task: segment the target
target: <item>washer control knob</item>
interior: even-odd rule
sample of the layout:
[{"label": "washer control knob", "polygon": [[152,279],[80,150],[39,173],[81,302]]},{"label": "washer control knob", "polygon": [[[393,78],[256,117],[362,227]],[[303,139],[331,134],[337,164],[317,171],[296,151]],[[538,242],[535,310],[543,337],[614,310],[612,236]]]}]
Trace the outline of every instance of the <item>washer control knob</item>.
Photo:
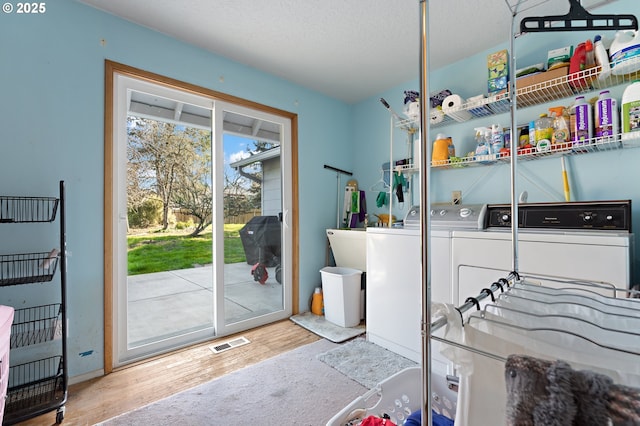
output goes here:
[{"label": "washer control knob", "polygon": [[430,214],[431,216],[435,216],[435,212],[436,214],[435,210],[431,209],[433,210],[430,210]]},{"label": "washer control knob", "polygon": [[606,218],[607,221],[613,221],[614,217],[611,215],[607,215]]},{"label": "washer control knob", "polygon": [[445,216],[447,214],[447,210],[443,210],[445,209],[441,210],[440,209],[439,215],[441,216]]},{"label": "washer control knob", "polygon": [[585,214],[583,218],[583,221],[589,223],[587,222],[591,222],[593,220],[593,216],[589,214]]},{"label": "washer control knob", "polygon": [[500,218],[503,223],[510,223],[510,215],[505,213],[506,214],[502,214]]},{"label": "washer control knob", "polygon": [[463,208],[461,209],[460,209],[459,213],[462,218],[464,218],[468,217],[472,214],[472,210],[469,208]]}]

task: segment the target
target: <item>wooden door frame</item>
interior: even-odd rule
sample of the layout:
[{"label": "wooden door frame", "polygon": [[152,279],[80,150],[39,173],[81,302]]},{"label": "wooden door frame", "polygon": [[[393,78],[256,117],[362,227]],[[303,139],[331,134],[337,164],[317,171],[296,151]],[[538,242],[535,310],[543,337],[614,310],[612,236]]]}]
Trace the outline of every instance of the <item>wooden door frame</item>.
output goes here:
[{"label": "wooden door frame", "polygon": [[113,130],[114,116],[113,112],[114,100],[113,86],[114,82],[114,74],[120,74],[194,94],[254,109],[289,119],[291,123],[291,161],[292,183],[292,207],[290,213],[292,240],[292,313],[296,315],[299,311],[299,238],[298,231],[299,227],[298,204],[298,118],[297,114],[268,106],[174,79],[109,60],[105,60],[105,93],[104,116],[104,226],[103,232],[104,244],[103,253],[104,265],[104,375],[113,372],[113,329],[114,325],[113,312],[113,250],[115,242],[113,238],[113,223],[112,218],[114,202],[113,197],[113,166],[114,162],[113,153],[114,135]]}]

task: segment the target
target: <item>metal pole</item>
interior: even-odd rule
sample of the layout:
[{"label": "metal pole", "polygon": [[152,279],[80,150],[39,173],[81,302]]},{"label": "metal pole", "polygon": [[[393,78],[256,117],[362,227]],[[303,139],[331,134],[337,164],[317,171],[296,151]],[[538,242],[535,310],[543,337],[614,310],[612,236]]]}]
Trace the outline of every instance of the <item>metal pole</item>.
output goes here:
[{"label": "metal pole", "polygon": [[429,142],[429,113],[430,107],[428,75],[429,64],[428,45],[428,0],[420,0],[420,65],[419,69],[420,77],[420,145],[422,154],[420,158],[421,182],[420,198],[422,253],[421,271],[422,293],[422,317],[421,321],[422,337],[422,393],[421,422],[422,426],[432,425],[431,399],[431,329],[430,310],[431,297],[430,254],[430,197],[429,193],[431,148]]},{"label": "metal pole", "polygon": [[517,11],[517,6],[512,12],[510,43],[510,57],[509,70],[510,78],[509,97],[510,101],[511,135],[511,177],[511,217],[512,239],[512,251],[513,255],[512,262],[512,272],[518,272],[519,267],[518,262],[518,226],[519,222],[518,201],[516,180],[517,172],[517,151],[519,140],[517,129],[516,113],[517,107],[517,93],[515,73],[516,60],[515,47],[515,26]]}]

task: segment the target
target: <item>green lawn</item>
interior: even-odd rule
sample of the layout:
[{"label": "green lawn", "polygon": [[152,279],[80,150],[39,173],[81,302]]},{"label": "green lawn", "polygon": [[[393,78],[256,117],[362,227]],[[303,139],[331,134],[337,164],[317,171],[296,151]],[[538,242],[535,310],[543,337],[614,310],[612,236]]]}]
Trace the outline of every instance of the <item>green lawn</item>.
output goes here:
[{"label": "green lawn", "polygon": [[[204,232],[196,237],[189,237],[185,235],[150,234],[127,236],[128,247],[128,274],[132,275],[163,271],[193,268],[198,265],[212,264],[212,232]],[[225,264],[242,262],[247,261],[238,231],[245,225],[241,224],[225,224],[224,229],[224,258]]]}]

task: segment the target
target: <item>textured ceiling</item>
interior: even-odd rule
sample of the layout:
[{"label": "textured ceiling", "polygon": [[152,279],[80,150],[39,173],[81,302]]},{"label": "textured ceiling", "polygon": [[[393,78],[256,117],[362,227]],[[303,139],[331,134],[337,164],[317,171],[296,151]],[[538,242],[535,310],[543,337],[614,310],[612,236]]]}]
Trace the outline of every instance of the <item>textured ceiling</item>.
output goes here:
[{"label": "textured ceiling", "polygon": [[[418,77],[419,63],[419,34],[420,2],[415,0],[134,0],[77,0],[233,60],[349,103],[354,103]],[[430,67],[435,69],[506,41],[510,35],[511,7],[518,2],[525,4],[520,10],[532,8],[527,14],[549,14],[566,13],[569,9],[568,0],[430,0],[429,4],[430,16]],[[613,0],[582,0],[584,7]]]}]

